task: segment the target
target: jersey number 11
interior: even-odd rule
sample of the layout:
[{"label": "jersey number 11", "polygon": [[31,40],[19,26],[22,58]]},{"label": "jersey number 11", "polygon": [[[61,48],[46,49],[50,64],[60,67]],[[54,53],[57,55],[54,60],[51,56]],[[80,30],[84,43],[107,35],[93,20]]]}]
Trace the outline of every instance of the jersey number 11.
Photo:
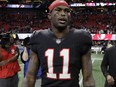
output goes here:
[{"label": "jersey number 11", "polygon": [[54,57],[54,49],[49,49],[45,52],[45,56],[47,57],[47,64],[48,68],[47,77],[53,79],[71,79],[71,76],[69,72],[68,74],[69,68],[69,51],[71,50],[67,49],[63,49],[61,50],[59,55],[60,57],[58,58],[63,58],[63,64],[62,69],[62,73],[59,73],[58,78],[57,75],[58,74],[54,73],[54,66],[53,65],[54,61],[53,63]]}]

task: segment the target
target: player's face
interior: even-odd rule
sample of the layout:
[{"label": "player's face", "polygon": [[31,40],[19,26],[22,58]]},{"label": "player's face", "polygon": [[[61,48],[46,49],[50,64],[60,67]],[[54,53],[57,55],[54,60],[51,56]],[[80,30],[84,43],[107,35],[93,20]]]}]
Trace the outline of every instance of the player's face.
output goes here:
[{"label": "player's face", "polygon": [[14,38],[12,36],[10,39],[10,43],[13,44],[14,42]]},{"label": "player's face", "polygon": [[70,19],[70,8],[66,6],[58,6],[54,8],[50,15],[50,19],[54,27],[58,28],[56,29],[62,29],[60,28],[64,29],[69,25]]}]

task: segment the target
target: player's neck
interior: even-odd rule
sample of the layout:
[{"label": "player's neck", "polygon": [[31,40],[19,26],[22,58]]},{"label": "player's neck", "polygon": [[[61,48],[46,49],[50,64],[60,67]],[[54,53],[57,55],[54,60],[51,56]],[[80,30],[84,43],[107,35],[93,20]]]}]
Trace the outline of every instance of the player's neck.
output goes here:
[{"label": "player's neck", "polygon": [[57,38],[64,38],[67,34],[69,32],[69,28],[65,28],[61,33],[58,29],[52,27],[52,31]]}]

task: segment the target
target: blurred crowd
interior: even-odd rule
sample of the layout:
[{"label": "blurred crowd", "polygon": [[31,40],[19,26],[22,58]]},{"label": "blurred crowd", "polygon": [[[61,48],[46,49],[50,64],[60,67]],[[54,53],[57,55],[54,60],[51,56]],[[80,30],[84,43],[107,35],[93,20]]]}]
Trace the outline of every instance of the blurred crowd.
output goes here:
[{"label": "blurred crowd", "polygon": [[110,11],[106,11],[102,10],[98,11],[94,10],[95,11],[86,10],[82,11],[84,10],[79,10],[81,11],[77,11],[72,14],[73,16],[73,21],[75,21],[74,27],[76,27],[78,29],[84,29],[89,31],[94,34],[115,34],[116,32],[116,24],[115,26],[116,20],[116,12]]},{"label": "blurred crowd", "polygon": [[[38,12],[38,9],[0,9],[0,33],[4,32],[21,33],[30,33],[34,31],[34,30],[45,29],[51,26],[50,25],[48,18],[47,20],[47,10],[39,10]],[[116,24],[115,26],[116,20],[116,12],[111,10],[107,11],[100,9],[102,10],[96,11],[98,10],[84,9],[75,9],[73,10],[72,8],[72,21],[71,26],[76,28],[79,29],[84,29],[89,31],[94,34],[98,33],[101,34],[115,34],[116,32]]]}]

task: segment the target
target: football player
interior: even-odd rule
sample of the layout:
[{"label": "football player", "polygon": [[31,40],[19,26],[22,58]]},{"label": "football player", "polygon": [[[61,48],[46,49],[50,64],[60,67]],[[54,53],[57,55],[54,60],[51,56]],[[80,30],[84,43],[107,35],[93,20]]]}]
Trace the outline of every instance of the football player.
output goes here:
[{"label": "football player", "polygon": [[48,17],[51,23],[51,28],[45,30],[41,30],[34,32],[32,36],[30,41],[31,49],[31,57],[28,70],[22,86],[23,87],[34,87],[36,75],[38,69],[40,65],[42,69],[42,83],[41,87],[80,87],[79,84],[79,76],[80,70],[82,70],[83,78],[83,86],[86,87],[95,87],[95,84],[92,72],[91,52],[92,40],[90,35],[88,32],[81,30],[74,29],[70,29],[69,24],[70,26],[70,19],[71,17],[70,8],[67,2],[63,0],[55,0],[49,7],[49,12]]}]

